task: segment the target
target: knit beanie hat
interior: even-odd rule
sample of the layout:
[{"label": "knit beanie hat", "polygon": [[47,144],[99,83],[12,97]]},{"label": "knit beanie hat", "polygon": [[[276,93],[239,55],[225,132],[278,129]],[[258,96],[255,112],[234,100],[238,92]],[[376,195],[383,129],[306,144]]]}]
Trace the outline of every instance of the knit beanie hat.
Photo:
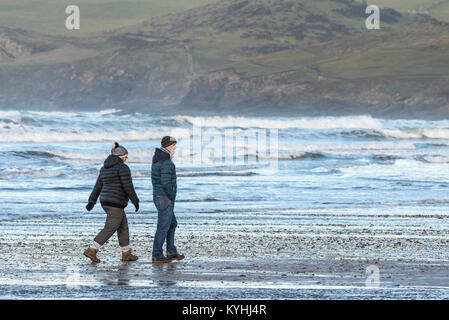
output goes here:
[{"label": "knit beanie hat", "polygon": [[161,145],[164,149],[165,148],[173,144],[177,143],[177,141],[174,137],[168,136],[164,136],[161,140]]},{"label": "knit beanie hat", "polygon": [[119,156],[123,156],[128,154],[128,152],[126,148],[118,144],[118,142],[116,142],[112,145],[111,154],[114,155]]}]

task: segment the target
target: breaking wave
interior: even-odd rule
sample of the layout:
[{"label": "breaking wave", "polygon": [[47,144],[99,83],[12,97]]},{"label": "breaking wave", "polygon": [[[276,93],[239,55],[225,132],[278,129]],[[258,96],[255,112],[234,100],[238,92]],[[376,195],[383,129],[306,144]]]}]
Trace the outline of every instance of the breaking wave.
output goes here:
[{"label": "breaking wave", "polygon": [[383,136],[398,139],[449,139],[449,129],[439,128],[432,129],[426,128],[419,128],[415,129],[383,129],[379,131]]},{"label": "breaking wave", "polygon": [[369,116],[347,117],[306,118],[300,119],[285,118],[279,119],[248,118],[246,117],[234,117],[230,116],[226,117],[204,117],[182,116],[176,116],[172,118],[180,125],[192,125],[200,127],[210,127],[223,128],[228,127],[251,128],[288,129],[286,128],[307,129],[334,129],[338,128],[342,129],[355,128],[365,128],[378,129],[382,128],[382,122]]}]

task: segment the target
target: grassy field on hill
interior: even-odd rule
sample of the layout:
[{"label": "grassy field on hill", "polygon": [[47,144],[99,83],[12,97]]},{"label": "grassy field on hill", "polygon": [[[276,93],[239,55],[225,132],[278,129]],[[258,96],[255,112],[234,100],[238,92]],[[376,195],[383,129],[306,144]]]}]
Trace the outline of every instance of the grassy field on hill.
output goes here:
[{"label": "grassy field on hill", "polygon": [[[432,3],[436,1],[434,0],[366,0],[367,4],[378,5],[376,6],[383,7],[388,7],[393,8],[400,11],[413,10],[417,10],[421,7]],[[362,2],[362,0],[359,1]]]},{"label": "grassy field on hill", "polygon": [[433,16],[438,19],[444,21],[448,21],[449,23],[449,1],[447,1],[436,6],[429,10],[432,15]]},{"label": "grassy field on hill", "polygon": [[[0,30],[0,107],[17,105],[84,108],[116,107],[121,108],[157,108],[169,105],[175,108],[193,108],[197,110],[209,110],[215,108],[237,108],[242,105],[268,109],[273,105],[389,106],[399,104],[412,107],[419,113],[422,107],[446,108],[448,94],[449,72],[448,66],[449,34],[448,23],[435,21],[427,15],[410,13],[406,10],[383,9],[381,13],[381,30],[369,30],[365,28],[366,6],[355,0],[236,0],[217,1],[196,0],[208,4],[186,10],[170,7],[175,1],[168,0],[156,11],[153,7],[151,19],[145,10],[126,11],[122,6],[127,1],[80,0],[83,33],[93,37],[61,37],[64,33],[48,35],[10,28],[20,21],[33,21],[36,26],[39,19],[47,19],[40,6],[41,14],[31,16],[32,6],[23,6],[26,0],[0,2],[1,14],[6,15],[5,8],[15,20]],[[83,28],[94,22],[95,11],[106,21],[102,26],[89,25],[94,32],[113,30],[95,37]],[[92,19],[82,14],[90,4],[98,9],[89,11]],[[143,5],[143,1],[129,1],[130,7]],[[421,8],[424,2],[415,1],[413,6]],[[393,0],[389,4],[396,5],[402,2]],[[21,29],[34,29],[21,25]],[[49,19],[48,25],[56,21]],[[195,1],[188,1],[191,7]],[[161,4],[162,0],[152,2]],[[36,4],[45,2],[36,0]]]},{"label": "grassy field on hill", "polygon": [[[338,79],[343,80],[348,80],[372,78],[409,78],[446,77],[449,73],[449,57],[447,53],[449,49],[449,30],[429,24],[422,24],[420,30],[415,32],[406,26],[400,27],[393,30],[384,30],[356,36],[343,40],[336,40],[322,44],[317,44],[306,48],[286,50],[270,54],[260,55],[227,66],[234,67],[239,72],[244,72],[251,76],[280,72],[290,71],[289,77],[298,80],[313,81]],[[435,39],[434,34],[439,34],[439,40]]]},{"label": "grassy field on hill", "polygon": [[[100,0],[0,0],[0,25],[16,28],[31,30],[42,33],[52,34],[75,35],[85,35],[115,29],[126,26],[137,24],[154,16],[181,11],[213,2],[217,0]],[[69,5],[78,5],[80,9],[81,23],[81,29],[76,31],[67,31],[65,27],[65,21],[67,17],[65,13],[65,8]]]},{"label": "grassy field on hill", "polygon": [[[418,12],[420,9],[428,12],[435,18],[442,21],[449,21],[449,0],[366,0],[367,4],[371,4],[376,5],[380,7],[384,7],[393,8],[401,12]],[[362,0],[358,1],[362,3]]]},{"label": "grassy field on hill", "polygon": [[[313,44],[347,36],[353,34],[366,32],[365,21],[367,16],[364,11],[364,6],[356,2],[323,0],[281,1],[266,0],[266,1],[237,1],[231,6],[226,1],[218,2],[214,7],[208,6],[170,16],[157,17],[129,32],[164,37],[188,42],[193,56],[193,69],[196,74],[230,65],[253,75],[279,71],[279,63],[283,66],[289,66],[292,61],[284,56],[286,62],[279,62],[273,65],[263,63],[259,65],[249,58]],[[407,14],[401,15],[393,10],[383,12],[385,20],[382,27],[386,28],[401,25],[409,22],[414,18]]]},{"label": "grassy field on hill", "polygon": [[[42,0],[1,0],[0,5],[0,25],[9,27],[18,28],[49,34],[83,36],[135,25],[151,18],[169,13],[181,12],[191,8],[217,2],[217,0],[188,0],[184,1],[174,0]],[[424,7],[429,6],[428,12],[436,18],[445,21],[449,21],[449,1],[439,0],[367,0],[367,4],[373,4],[383,7],[393,8],[401,12],[415,12]],[[347,24],[354,24],[354,27],[358,27],[357,22],[353,20],[341,21],[342,17],[334,14],[331,9],[338,6],[339,0],[332,3],[325,1],[308,0],[303,2],[320,11],[326,10],[331,20]],[[81,30],[69,31],[65,29],[65,23],[66,17],[65,8],[73,3],[80,7],[81,15]],[[433,6],[430,5],[440,3],[440,4]],[[262,0],[261,3],[267,2]]]},{"label": "grassy field on hill", "polygon": [[[181,12],[191,8],[217,2],[217,0],[188,0],[184,1],[174,0],[42,0],[1,0],[0,5],[0,25],[34,31],[42,33],[64,35],[73,35],[77,36],[88,35],[135,25],[151,18],[169,13]],[[331,11],[339,6],[339,1],[333,1],[301,0],[313,11],[327,12],[330,20],[347,25],[351,23],[353,27],[364,27],[363,21],[358,22],[350,17],[345,18]],[[381,7],[390,7],[402,12],[415,11],[421,7],[435,2],[435,0],[368,0],[367,4],[375,4]],[[65,7],[74,4],[79,5],[81,13],[81,30],[69,31],[65,29],[65,22],[66,18]],[[430,9],[430,13],[439,19],[449,20],[449,1]],[[261,3],[268,2],[261,0]]]}]

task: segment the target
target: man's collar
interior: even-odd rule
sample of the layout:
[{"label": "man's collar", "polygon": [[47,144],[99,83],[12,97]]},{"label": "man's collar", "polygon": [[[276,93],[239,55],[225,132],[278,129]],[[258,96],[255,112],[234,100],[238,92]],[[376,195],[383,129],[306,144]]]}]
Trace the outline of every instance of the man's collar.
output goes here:
[{"label": "man's collar", "polygon": [[160,150],[161,150],[169,154],[170,154],[170,151],[169,151],[163,147],[161,147]]}]

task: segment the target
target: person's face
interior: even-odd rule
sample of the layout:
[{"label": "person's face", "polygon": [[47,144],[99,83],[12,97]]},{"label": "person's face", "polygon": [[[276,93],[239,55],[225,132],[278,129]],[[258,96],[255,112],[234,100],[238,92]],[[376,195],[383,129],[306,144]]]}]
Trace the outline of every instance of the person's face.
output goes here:
[{"label": "person's face", "polygon": [[165,148],[167,149],[167,150],[171,152],[175,150],[176,148],[176,143],[173,144]]},{"label": "person's face", "polygon": [[128,155],[122,155],[124,156],[120,156],[120,158],[124,161],[122,162],[126,162],[126,161],[128,157]]}]

